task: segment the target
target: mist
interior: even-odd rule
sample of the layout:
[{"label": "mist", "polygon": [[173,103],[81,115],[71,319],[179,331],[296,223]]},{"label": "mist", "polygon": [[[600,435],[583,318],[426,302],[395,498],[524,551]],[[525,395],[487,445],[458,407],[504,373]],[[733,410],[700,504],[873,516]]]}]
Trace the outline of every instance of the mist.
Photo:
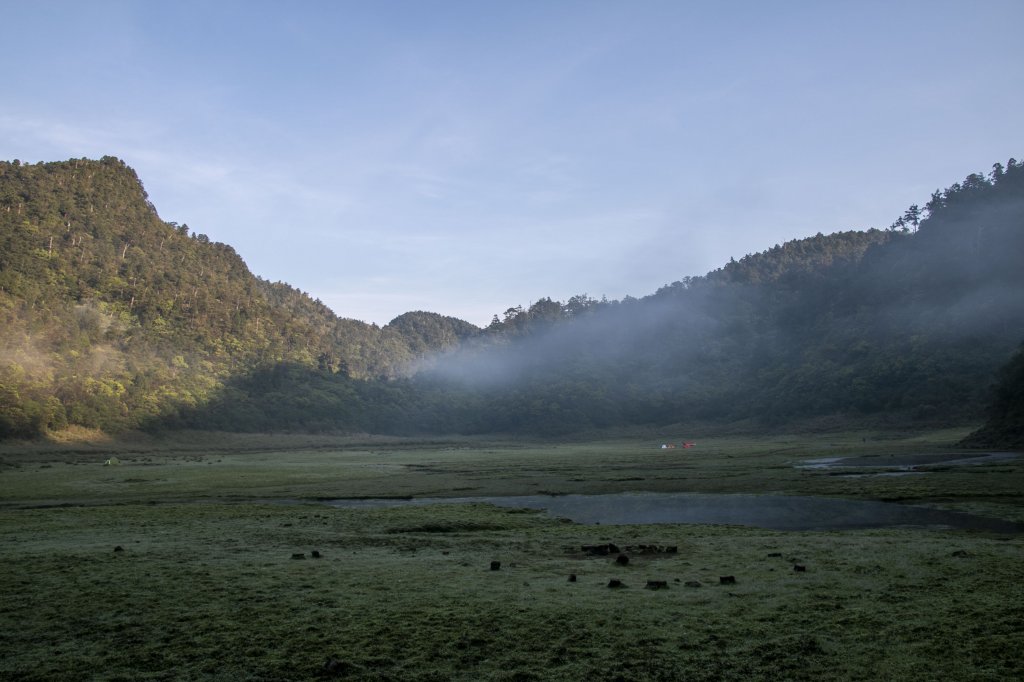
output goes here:
[{"label": "mist", "polygon": [[940,414],[967,419],[977,415],[986,401],[987,379],[1024,338],[1024,279],[1018,256],[1024,252],[1024,201],[1016,196],[1019,170],[1010,179],[952,188],[935,199],[915,229],[820,235],[737,260],[703,277],[687,278],[642,299],[600,303],[572,313],[568,304],[546,300],[526,310],[511,309],[498,328],[452,351],[427,358],[413,379],[418,385],[463,393],[465,401],[477,407],[477,427],[557,431],[632,423],[669,424],[704,420],[765,422],[828,414],[895,415],[926,420]]},{"label": "mist", "polygon": [[[651,350],[657,339],[671,335],[677,340],[672,349],[675,354],[693,352],[718,323],[694,301],[681,305],[667,301],[628,299],[624,302],[605,303],[596,310],[560,321],[527,321],[525,330],[518,335],[481,339],[475,344],[435,357],[419,375],[435,380],[454,382],[481,389],[502,389],[556,373],[569,373],[593,363],[611,366],[622,365]],[[678,336],[680,329],[687,329],[686,335]]]}]

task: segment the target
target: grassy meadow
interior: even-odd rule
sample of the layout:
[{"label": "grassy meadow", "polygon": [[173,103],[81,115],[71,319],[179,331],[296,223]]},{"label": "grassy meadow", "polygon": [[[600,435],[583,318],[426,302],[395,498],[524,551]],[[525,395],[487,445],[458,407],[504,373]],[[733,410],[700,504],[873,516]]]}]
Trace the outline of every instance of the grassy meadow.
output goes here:
[{"label": "grassy meadow", "polygon": [[[546,680],[722,680],[785,679],[1024,680],[1024,537],[975,532],[903,529],[787,533],[728,526],[677,525],[583,526],[540,513],[475,504],[339,510],[317,500],[344,497],[449,497],[637,491],[807,494],[910,502],[1024,521],[1024,461],[933,468],[926,475],[849,477],[836,470],[795,468],[805,458],[951,452],[962,431],[902,435],[870,433],[696,439],[695,449],[661,450],[659,438],[554,443],[190,434],[153,438],[2,445],[0,451],[0,680]],[[612,542],[619,546],[675,546],[676,553],[629,552],[629,564],[582,552],[582,545]],[[665,589],[646,589],[647,581],[665,581]],[[102,465],[112,455],[121,465]]]}]

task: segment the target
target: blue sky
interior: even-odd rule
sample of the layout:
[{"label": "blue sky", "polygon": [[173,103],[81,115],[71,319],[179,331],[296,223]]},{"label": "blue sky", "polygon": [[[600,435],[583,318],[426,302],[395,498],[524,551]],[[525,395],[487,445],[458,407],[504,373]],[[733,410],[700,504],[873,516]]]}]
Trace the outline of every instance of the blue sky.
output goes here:
[{"label": "blue sky", "polygon": [[429,310],[486,325],[495,313],[545,297],[645,295],[687,275],[699,275],[741,256],[814,233],[887,226],[911,203],[925,203],[931,192],[1024,152],[1024,41],[1024,2],[727,2],[589,1],[419,2],[2,0],[6,58],[0,66],[0,158],[31,162],[114,155],[135,167],[160,215],[235,247],[254,272],[267,279],[286,281],[328,304],[339,315],[383,324],[407,310]]}]

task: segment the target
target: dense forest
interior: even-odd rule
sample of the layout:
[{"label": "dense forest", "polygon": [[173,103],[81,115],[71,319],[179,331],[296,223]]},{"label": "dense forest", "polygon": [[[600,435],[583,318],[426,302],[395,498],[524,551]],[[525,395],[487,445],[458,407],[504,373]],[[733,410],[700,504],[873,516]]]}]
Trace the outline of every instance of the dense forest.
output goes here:
[{"label": "dense forest", "polygon": [[686,278],[640,300],[597,306],[594,314],[568,315],[552,326],[556,308],[542,301],[538,310],[512,311],[497,326],[528,338],[483,355],[455,358],[444,373],[432,372],[440,382],[477,387],[473,395],[487,406],[475,413],[485,421],[477,428],[550,432],[640,423],[667,424],[690,421],[751,422],[761,427],[832,415],[894,423],[947,424],[977,421],[989,400],[996,369],[1005,363],[1024,336],[1024,166],[1012,160],[1006,167],[997,164],[988,178],[975,173],[944,191],[936,191],[924,207],[912,206],[888,230],[838,233],[791,242],[728,264],[704,277]]},{"label": "dense forest", "polygon": [[110,431],[148,426],[211,402],[236,377],[287,363],[341,378],[387,380],[403,374],[417,358],[452,345],[480,330],[462,321],[430,313],[410,312],[383,328],[335,316],[324,304],[285,284],[268,282],[252,275],[236,251],[180,224],[161,222],[134,171],[118,159],[106,157],[99,161],[81,160],[40,164],[0,163],[0,417],[0,436],[28,436],[74,424]]},{"label": "dense forest", "polygon": [[546,435],[639,425],[749,424],[762,429],[820,417],[936,425],[980,422],[996,393],[993,384],[1024,336],[1024,163],[996,164],[988,175],[974,174],[910,208],[887,229],[815,235],[735,260],[704,276],[683,278],[646,297],[612,301],[581,295],[508,308],[485,329],[434,313],[410,312],[381,327],[343,318],[299,290],[255,277],[231,247],[159,218],[134,172],[115,158],[35,164],[0,163],[0,437],[29,437],[75,425],[112,432],[128,429],[300,430],[393,433],[520,433]]},{"label": "dense forest", "polygon": [[976,447],[999,447],[1024,448],[1024,343],[999,373],[999,378],[994,390],[988,410],[988,418],[984,426],[965,439],[965,444]]}]

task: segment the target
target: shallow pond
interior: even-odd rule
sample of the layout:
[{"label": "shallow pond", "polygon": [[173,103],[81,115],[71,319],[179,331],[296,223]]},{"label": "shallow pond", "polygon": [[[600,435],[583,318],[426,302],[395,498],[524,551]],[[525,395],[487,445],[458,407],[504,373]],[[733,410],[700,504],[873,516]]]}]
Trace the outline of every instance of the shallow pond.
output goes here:
[{"label": "shallow pond", "polygon": [[349,508],[368,508],[393,506],[464,503],[486,503],[504,507],[540,509],[555,517],[566,518],[582,524],[656,524],[667,523],[740,525],[787,531],[814,530],[841,530],[904,527],[982,530],[1003,533],[1024,533],[1024,525],[965,513],[892,503],[806,496],[669,493],[618,493],[601,495],[582,495],[399,499],[341,499],[324,501],[331,506]]}]

